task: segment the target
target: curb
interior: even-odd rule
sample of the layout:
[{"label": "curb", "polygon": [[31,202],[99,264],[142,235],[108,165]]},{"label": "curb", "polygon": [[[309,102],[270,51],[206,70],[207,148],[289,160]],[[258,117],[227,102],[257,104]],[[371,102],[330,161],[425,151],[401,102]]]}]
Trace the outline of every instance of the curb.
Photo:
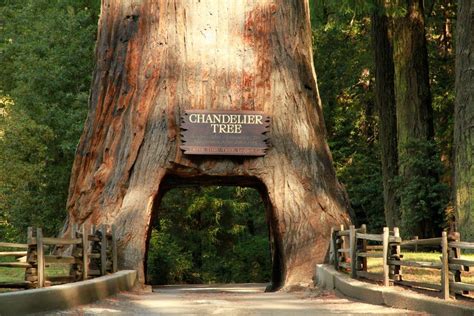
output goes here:
[{"label": "curb", "polygon": [[88,280],[49,287],[48,288],[34,289],[0,294],[0,316],[15,315],[22,315],[62,309],[68,309],[79,305],[91,303],[98,300],[103,299],[118,292],[132,289],[136,282],[137,274],[135,270],[124,270],[113,274]]},{"label": "curb", "polygon": [[367,283],[350,278],[349,276],[336,271],[332,266],[323,264],[317,264],[314,279],[316,284],[320,287],[331,290],[337,290],[347,296],[369,303],[379,305],[385,305],[398,308],[420,311],[436,315],[448,315],[452,316],[463,315],[470,316],[474,315],[474,303],[473,307],[456,305],[455,301],[448,302],[437,298],[430,297],[410,291],[400,291],[400,287],[383,287]]}]

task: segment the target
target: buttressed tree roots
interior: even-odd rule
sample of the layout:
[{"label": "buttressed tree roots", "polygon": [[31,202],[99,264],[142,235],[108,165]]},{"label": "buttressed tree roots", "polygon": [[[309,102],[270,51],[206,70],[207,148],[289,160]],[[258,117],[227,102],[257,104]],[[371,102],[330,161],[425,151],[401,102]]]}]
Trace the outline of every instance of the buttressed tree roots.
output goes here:
[{"label": "buttressed tree roots", "polygon": [[[274,287],[310,282],[315,263],[324,261],[327,257],[331,226],[349,223],[348,200],[336,177],[328,147],[313,62],[308,1],[279,0],[229,1],[102,0],[89,113],[77,151],[73,168],[68,201],[69,223],[116,224],[119,241],[119,267],[137,269],[141,283],[145,280],[144,264],[151,219],[165,191],[179,185],[228,184],[257,187],[265,201],[272,242]],[[264,157],[185,155],[181,149],[180,114],[189,109],[203,109],[263,112],[272,118],[268,134],[270,145]]]}]

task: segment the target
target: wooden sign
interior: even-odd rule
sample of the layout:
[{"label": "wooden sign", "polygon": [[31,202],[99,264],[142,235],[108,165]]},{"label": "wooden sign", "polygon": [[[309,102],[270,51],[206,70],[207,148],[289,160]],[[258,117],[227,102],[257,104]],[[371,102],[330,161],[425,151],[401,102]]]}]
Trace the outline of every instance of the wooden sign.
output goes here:
[{"label": "wooden sign", "polygon": [[250,156],[264,156],[268,146],[267,142],[268,138],[267,134],[270,124],[270,117],[261,112],[251,111],[233,111],[199,110],[186,110],[181,118],[182,140],[183,145],[181,147],[185,154],[192,155],[227,155]]}]

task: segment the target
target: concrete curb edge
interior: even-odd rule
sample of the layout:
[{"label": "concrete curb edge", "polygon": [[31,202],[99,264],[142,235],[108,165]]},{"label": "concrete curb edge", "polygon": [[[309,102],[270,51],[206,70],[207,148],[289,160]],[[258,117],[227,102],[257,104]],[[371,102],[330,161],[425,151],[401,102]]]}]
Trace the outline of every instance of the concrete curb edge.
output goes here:
[{"label": "concrete curb edge", "polygon": [[91,303],[122,291],[131,290],[134,286],[137,279],[137,274],[135,270],[125,270],[108,275],[88,280],[60,285],[44,288],[5,293],[0,294],[0,316],[15,315],[20,315],[50,311],[55,310],[72,308],[79,305]]},{"label": "concrete curb edge", "polygon": [[398,287],[384,287],[368,283],[353,279],[346,275],[335,270],[332,266],[325,264],[317,264],[314,279],[316,285],[322,288],[330,290],[337,290],[346,296],[360,300],[368,303],[380,305],[385,305],[397,308],[407,309],[430,313],[436,315],[448,315],[452,316],[459,315],[474,315],[474,307],[456,305],[455,301],[447,302],[441,299],[431,297],[410,291],[400,291]]}]

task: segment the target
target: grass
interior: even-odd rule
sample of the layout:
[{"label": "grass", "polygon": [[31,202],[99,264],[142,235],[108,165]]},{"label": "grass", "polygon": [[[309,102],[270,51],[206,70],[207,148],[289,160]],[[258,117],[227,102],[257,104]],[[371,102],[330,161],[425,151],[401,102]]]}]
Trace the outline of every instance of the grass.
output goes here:
[{"label": "grass", "polygon": [[[0,282],[15,282],[24,281],[25,275],[25,268],[16,268],[0,267]],[[47,276],[65,276],[69,274],[69,270],[70,264],[50,264],[45,268],[45,272]],[[1,257],[0,262],[16,262],[15,257]],[[4,289],[0,288],[0,293],[5,292],[11,291],[11,289]]]},{"label": "grass", "polygon": [[[25,268],[12,268],[0,267],[0,282],[15,282],[24,281],[25,275]],[[49,266],[45,268],[45,272],[46,276],[65,276],[69,275],[69,270],[70,264],[49,264]],[[0,288],[0,293],[13,291],[12,289],[4,288]],[[12,259],[11,262],[15,262]]]},{"label": "grass", "polygon": [[[402,266],[402,278],[406,281],[415,281],[436,284],[440,284],[441,280],[441,271],[436,269],[418,268]],[[438,252],[402,252],[403,256],[403,261],[414,261],[435,262],[439,263],[441,254]],[[368,272],[383,274],[382,259],[380,258],[368,258],[367,267],[368,265]],[[474,284],[474,271],[461,273],[461,282],[468,283]],[[460,258],[474,261],[474,254],[463,254]]]},{"label": "grass", "polygon": [[[25,275],[25,268],[12,268],[0,267],[0,282],[15,282],[24,281]],[[46,267],[45,270],[46,276],[65,276],[69,275],[69,270],[70,264],[49,264],[49,267]],[[0,288],[0,293],[15,291],[12,289],[4,288]],[[13,260],[10,261],[13,262]]]},{"label": "grass", "polygon": [[[20,281],[24,280],[25,272],[25,268],[12,268],[0,267],[0,282],[9,282]],[[46,267],[45,272],[47,276],[64,276],[69,275],[69,264],[49,264],[49,267]]]},{"label": "grass", "polygon": [[[10,282],[23,281],[25,277],[25,268],[16,268],[0,267],[0,282]],[[48,264],[45,268],[45,272],[46,276],[64,276],[69,275],[70,264]],[[18,262],[14,256],[9,256],[7,257],[0,257],[0,262]],[[3,251],[16,251],[11,248],[0,248],[0,252]]]}]

